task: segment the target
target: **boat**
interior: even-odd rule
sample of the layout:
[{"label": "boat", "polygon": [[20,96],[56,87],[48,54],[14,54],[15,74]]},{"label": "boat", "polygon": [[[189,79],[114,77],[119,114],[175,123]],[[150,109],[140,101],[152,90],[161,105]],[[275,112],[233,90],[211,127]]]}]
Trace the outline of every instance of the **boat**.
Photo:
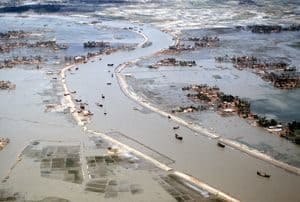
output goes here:
[{"label": "boat", "polygon": [[179,140],[183,140],[183,137],[178,135],[179,134],[175,134],[175,138]]},{"label": "boat", "polygon": [[222,148],[225,148],[225,144],[224,144],[220,142],[218,142],[217,145]]},{"label": "boat", "polygon": [[271,175],[267,174],[264,172],[257,171],[257,175],[262,177],[269,178],[271,177]]}]

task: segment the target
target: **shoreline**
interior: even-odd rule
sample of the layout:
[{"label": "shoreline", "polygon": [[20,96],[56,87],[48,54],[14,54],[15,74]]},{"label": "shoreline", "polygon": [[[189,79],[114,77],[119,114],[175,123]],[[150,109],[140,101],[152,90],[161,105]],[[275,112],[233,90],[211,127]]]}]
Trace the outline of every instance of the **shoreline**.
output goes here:
[{"label": "shoreline", "polygon": [[[300,168],[293,166],[281,161],[277,160],[270,156],[263,153],[258,150],[249,147],[245,145],[229,139],[223,138],[219,135],[215,133],[211,132],[207,129],[193,123],[190,123],[181,118],[180,118],[162,110],[152,104],[138,95],[132,90],[130,88],[127,82],[125,77],[122,73],[123,70],[127,68],[130,64],[134,64],[141,59],[136,59],[136,60],[124,63],[115,68],[115,72],[120,88],[126,96],[130,98],[142,106],[143,106],[154,112],[159,114],[165,117],[171,117],[171,119],[176,121],[177,123],[187,127],[187,128],[191,129],[200,134],[208,137],[209,138],[218,140],[223,143],[232,148],[236,149],[245,153],[251,156],[269,163],[294,174],[300,175]],[[177,43],[178,38],[175,38],[175,43]],[[160,52],[164,50],[158,51]]]}]

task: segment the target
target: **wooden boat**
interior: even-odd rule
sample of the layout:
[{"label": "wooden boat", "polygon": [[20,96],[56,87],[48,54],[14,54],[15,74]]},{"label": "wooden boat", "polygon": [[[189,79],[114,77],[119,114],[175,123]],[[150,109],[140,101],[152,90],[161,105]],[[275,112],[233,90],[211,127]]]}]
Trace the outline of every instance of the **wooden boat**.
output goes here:
[{"label": "wooden boat", "polygon": [[267,174],[264,172],[257,171],[257,175],[262,177],[269,178],[271,177],[271,175]]},{"label": "wooden boat", "polygon": [[222,148],[225,148],[225,144],[224,144],[220,142],[218,142],[217,145]]},{"label": "wooden boat", "polygon": [[97,103],[96,104],[97,106],[102,107],[103,107],[103,104]]},{"label": "wooden boat", "polygon": [[179,134],[175,134],[175,138],[179,140],[183,140],[183,137],[178,135]]}]

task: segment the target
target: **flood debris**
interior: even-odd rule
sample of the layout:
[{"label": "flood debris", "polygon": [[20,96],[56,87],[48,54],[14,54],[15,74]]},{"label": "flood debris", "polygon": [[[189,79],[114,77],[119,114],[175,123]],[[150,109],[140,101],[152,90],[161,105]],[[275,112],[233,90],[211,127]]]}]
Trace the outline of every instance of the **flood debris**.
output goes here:
[{"label": "flood debris", "polygon": [[0,89],[3,90],[14,90],[16,87],[17,86],[9,81],[6,81],[0,80]]},{"label": "flood debris", "polygon": [[7,138],[0,137],[0,151],[3,149],[9,144],[10,140]]},{"label": "flood debris", "polygon": [[235,68],[240,69],[238,70],[248,69],[252,70],[255,74],[259,76],[266,81],[272,83],[274,87],[282,89],[291,89],[300,87],[300,72],[298,72],[295,66],[291,66],[287,63],[283,61],[279,61],[271,62],[260,59],[253,56],[234,56],[230,57],[227,55],[223,57],[216,57],[215,60],[220,63],[225,62],[231,62]]}]

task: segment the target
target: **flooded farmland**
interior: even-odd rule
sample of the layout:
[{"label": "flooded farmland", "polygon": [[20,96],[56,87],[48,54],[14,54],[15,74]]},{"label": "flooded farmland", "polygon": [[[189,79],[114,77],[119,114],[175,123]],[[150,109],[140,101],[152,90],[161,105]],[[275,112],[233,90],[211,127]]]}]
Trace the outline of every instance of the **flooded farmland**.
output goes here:
[{"label": "flooded farmland", "polygon": [[0,201],[299,201],[297,190],[300,184],[299,133],[299,33],[299,6],[297,2],[241,1],[178,1],[94,2],[77,0],[33,3],[4,2],[0,3],[0,76]]}]

